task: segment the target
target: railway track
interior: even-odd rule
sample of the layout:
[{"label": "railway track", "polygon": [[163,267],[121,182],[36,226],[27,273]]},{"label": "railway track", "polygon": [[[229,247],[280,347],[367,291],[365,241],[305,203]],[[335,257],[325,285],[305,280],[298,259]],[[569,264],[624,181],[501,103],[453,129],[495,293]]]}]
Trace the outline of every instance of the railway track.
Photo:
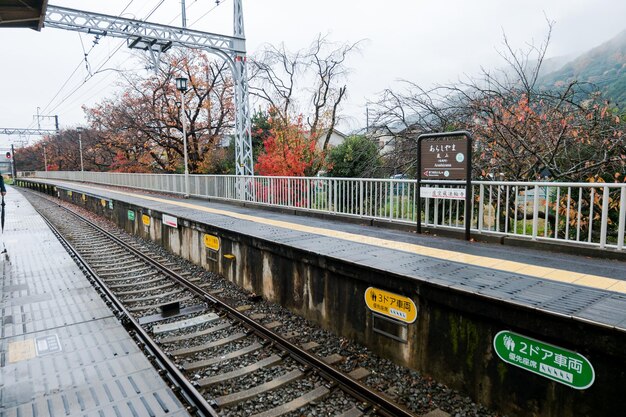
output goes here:
[{"label": "railway track", "polygon": [[149,357],[197,415],[248,416],[268,417],[285,415],[382,416],[415,416],[410,411],[357,381],[368,372],[357,368],[348,376],[332,366],[342,358],[337,355],[320,357],[310,352],[315,348],[315,341],[300,345],[288,334],[280,334],[281,323],[261,314],[246,314],[246,306],[235,308],[222,301],[218,294],[207,292],[200,280],[157,254],[151,252],[120,232],[111,233],[78,213],[61,206],[49,198],[30,192],[26,192],[29,199],[46,220],[106,298],[108,303],[145,349]]}]

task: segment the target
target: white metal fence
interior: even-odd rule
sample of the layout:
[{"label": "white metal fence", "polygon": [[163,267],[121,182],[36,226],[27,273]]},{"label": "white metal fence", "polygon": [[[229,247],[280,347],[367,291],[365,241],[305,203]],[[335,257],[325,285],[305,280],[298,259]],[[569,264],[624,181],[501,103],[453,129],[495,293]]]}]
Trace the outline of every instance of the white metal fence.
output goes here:
[{"label": "white metal fence", "polygon": [[[626,184],[530,182],[476,181],[472,183],[471,226],[473,233],[482,233],[523,237],[535,240],[565,241],[569,243],[611,249],[624,250],[626,206]],[[232,201],[240,201],[239,195],[253,196],[247,201],[262,205],[287,207],[305,211],[321,212],[410,224],[416,224],[416,180],[391,179],[304,177],[247,177],[204,175],[190,175],[189,195]],[[36,177],[88,182],[180,194],[184,194],[184,176],[171,174],[145,174],[47,171],[32,173]],[[422,224],[431,227],[463,230],[465,226],[464,210],[465,201],[449,191],[444,198],[437,197],[423,198]],[[422,183],[425,187],[450,188],[457,190],[465,186],[460,183],[430,181]],[[249,193],[240,193],[241,189],[247,189]]]}]

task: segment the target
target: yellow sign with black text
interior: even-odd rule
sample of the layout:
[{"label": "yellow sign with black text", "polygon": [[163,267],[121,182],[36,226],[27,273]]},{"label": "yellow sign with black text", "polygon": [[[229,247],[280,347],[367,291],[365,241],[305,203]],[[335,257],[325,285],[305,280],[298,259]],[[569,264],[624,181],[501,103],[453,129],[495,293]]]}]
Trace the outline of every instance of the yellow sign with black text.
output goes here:
[{"label": "yellow sign with black text", "polygon": [[367,307],[374,312],[399,320],[406,323],[413,323],[417,317],[417,309],[415,303],[409,298],[396,294],[372,287],[369,287],[365,292],[365,299]]},{"label": "yellow sign with black text", "polygon": [[219,251],[220,247],[220,242],[219,237],[207,234],[205,234],[204,237],[204,243],[206,247],[214,251]]},{"label": "yellow sign with black text", "polygon": [[143,214],[142,217],[142,221],[144,225],[149,226],[151,222],[150,216]]}]

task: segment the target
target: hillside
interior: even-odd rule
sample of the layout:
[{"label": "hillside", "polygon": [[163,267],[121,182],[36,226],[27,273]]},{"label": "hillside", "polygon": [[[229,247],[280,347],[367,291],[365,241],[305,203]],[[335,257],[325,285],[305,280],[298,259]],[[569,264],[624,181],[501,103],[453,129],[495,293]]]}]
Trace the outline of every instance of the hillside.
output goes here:
[{"label": "hillside", "polygon": [[573,80],[592,83],[605,94],[605,96],[621,108],[626,108],[626,30],[612,39],[574,59],[560,68],[541,77],[540,84],[548,88]]}]

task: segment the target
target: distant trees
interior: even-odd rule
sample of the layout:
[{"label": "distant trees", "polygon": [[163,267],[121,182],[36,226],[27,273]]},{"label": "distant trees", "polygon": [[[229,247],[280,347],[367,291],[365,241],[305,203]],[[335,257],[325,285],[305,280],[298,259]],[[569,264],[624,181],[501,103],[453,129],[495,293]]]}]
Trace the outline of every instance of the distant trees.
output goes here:
[{"label": "distant trees", "polygon": [[344,142],[332,148],[328,156],[328,175],[332,177],[371,177],[375,175],[380,167],[380,159],[378,146],[369,138],[363,135],[354,135],[346,138]]},{"label": "distant trees", "polygon": [[[39,142],[31,146],[15,149],[16,168],[21,171],[40,170],[45,170],[44,160],[47,160],[48,170],[56,170],[75,171],[80,170],[80,155],[78,131],[74,129],[65,129],[54,135],[45,137]],[[83,149],[83,162],[85,170],[95,171],[106,170],[112,165],[115,154],[99,143],[93,131],[84,129],[81,134]]]},{"label": "distant trees", "polygon": [[[234,110],[232,81],[228,73],[226,63],[209,60],[206,54],[196,51],[180,51],[169,55],[158,75],[144,78],[137,76],[125,76],[126,87],[118,97],[108,99],[92,108],[86,109],[88,119],[98,136],[99,141],[115,152],[113,169],[121,171],[151,171],[182,172],[183,151],[182,119],[186,121],[189,171],[193,173],[211,172],[221,165],[221,160],[224,156],[220,149],[224,136],[232,131],[234,123]],[[178,76],[185,76],[189,81],[185,99],[185,114],[180,109],[181,94],[176,90],[174,80]]]},{"label": "distant trees", "polygon": [[[188,50],[169,53],[158,74],[124,76],[123,90],[116,96],[106,99],[93,107],[84,109],[91,127],[82,133],[84,166],[88,170],[105,170],[123,172],[184,172],[182,121],[186,121],[187,137],[188,166],[191,173],[223,173],[234,168],[234,158],[229,159],[224,143],[234,128],[234,103],[232,83],[226,63],[213,61],[203,52]],[[49,169],[70,170],[80,169],[77,130],[66,130],[46,138],[36,145],[19,150],[20,162],[24,164],[20,169],[43,169],[43,150],[45,145]],[[174,77],[185,76],[188,80],[188,90],[184,96],[186,112],[182,113],[181,94],[176,90]]]},{"label": "distant trees", "polygon": [[474,133],[475,145],[473,178],[499,178],[502,173],[507,180],[534,180],[544,176],[561,181],[586,181],[591,178],[608,180],[623,179],[625,174],[624,122],[615,111],[591,85],[573,82],[548,90],[541,88],[537,81],[549,41],[552,24],[550,23],[547,37],[539,47],[532,46],[526,51],[515,51],[504,38],[505,51],[501,54],[508,65],[504,70],[495,72],[483,71],[481,78],[462,81],[455,85],[439,86],[429,90],[407,81],[407,92],[384,91],[376,106],[376,129],[380,134],[392,137],[401,152],[394,152],[393,158],[401,158],[395,164],[406,167],[414,165],[416,156],[415,139],[422,132],[466,129]]}]

